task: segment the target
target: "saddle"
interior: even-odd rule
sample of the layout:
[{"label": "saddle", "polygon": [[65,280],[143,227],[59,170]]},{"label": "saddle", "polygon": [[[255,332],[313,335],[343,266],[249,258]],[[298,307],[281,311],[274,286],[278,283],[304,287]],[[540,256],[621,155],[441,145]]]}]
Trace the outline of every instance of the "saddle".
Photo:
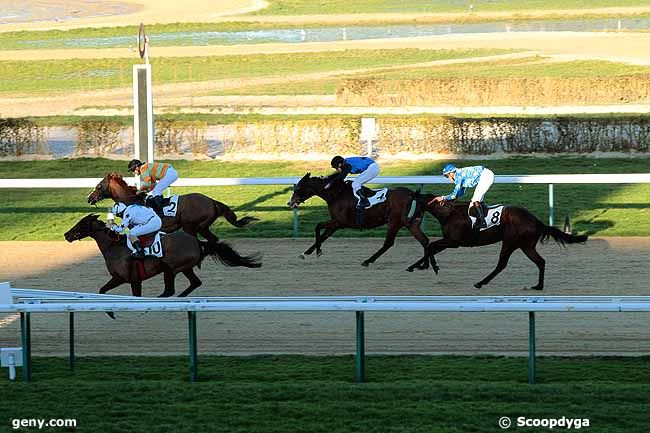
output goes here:
[{"label": "saddle", "polygon": [[138,237],[139,242],[141,247],[144,248],[149,247],[155,242],[156,238],[156,236],[158,232],[155,232],[150,234],[139,236]]}]

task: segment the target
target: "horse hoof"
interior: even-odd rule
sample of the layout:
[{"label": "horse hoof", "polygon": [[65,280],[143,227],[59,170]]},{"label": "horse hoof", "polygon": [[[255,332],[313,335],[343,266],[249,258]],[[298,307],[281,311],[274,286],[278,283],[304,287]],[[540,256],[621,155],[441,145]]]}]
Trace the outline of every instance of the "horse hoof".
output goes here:
[{"label": "horse hoof", "polygon": [[369,267],[369,263],[367,262],[363,262],[361,265],[364,267]]},{"label": "horse hoof", "polygon": [[317,257],[320,257],[322,255],[322,251],[317,251]]},{"label": "horse hoof", "polygon": [[406,269],[407,272],[413,272],[414,269],[409,267],[409,268]]},{"label": "horse hoof", "polygon": [[161,298],[165,298],[172,297],[174,294],[174,292],[166,293],[164,292],[157,297]]},{"label": "horse hoof", "polygon": [[305,253],[301,254],[298,256],[300,259],[305,260],[306,258],[305,254],[303,254]]},{"label": "horse hoof", "polygon": [[543,290],[543,286],[539,287],[541,286],[534,286],[530,288],[533,290],[539,290],[539,291]]},{"label": "horse hoof", "polygon": [[474,287],[478,289],[479,289],[483,286],[481,285],[483,284],[478,283],[474,284]]},{"label": "horse hoof", "polygon": [[111,319],[116,320],[116,318],[114,312],[106,312],[106,313]]},{"label": "horse hoof", "polygon": [[440,274],[439,273],[439,269],[440,268],[437,267],[433,268],[433,269],[436,275]]}]

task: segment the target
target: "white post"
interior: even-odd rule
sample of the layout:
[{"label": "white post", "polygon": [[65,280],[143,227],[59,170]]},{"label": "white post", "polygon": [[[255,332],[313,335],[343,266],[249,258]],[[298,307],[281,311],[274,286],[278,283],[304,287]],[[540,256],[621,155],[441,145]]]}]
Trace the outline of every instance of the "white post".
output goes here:
[{"label": "white post", "polygon": [[361,118],[361,129],[360,138],[362,141],[366,141],[366,152],[368,157],[372,157],[373,153],[373,147],[372,143],[374,139],[376,139],[377,134],[376,127],[376,118]]},{"label": "white post", "polygon": [[4,282],[0,283],[0,304],[13,304],[13,299],[11,293],[11,284],[8,282]]}]

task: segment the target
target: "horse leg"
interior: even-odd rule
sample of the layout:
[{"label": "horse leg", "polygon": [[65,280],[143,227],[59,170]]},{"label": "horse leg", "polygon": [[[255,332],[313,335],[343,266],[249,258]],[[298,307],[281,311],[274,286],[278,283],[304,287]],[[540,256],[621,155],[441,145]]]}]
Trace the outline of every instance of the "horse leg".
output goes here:
[{"label": "horse leg", "polygon": [[142,281],[137,280],[132,282],[131,283],[132,296],[141,297],[142,295]]},{"label": "horse leg", "polygon": [[113,276],[106,284],[99,289],[99,294],[104,294],[109,291],[118,286],[126,282],[123,278],[119,277]]},{"label": "horse leg", "polygon": [[427,250],[428,257],[433,270],[438,275],[439,269],[435,257],[435,255],[449,248],[458,248],[458,244],[445,238],[443,238],[429,244]]},{"label": "horse leg", "polygon": [[187,289],[184,290],[178,297],[185,297],[197,288],[201,286],[202,282],[194,272],[195,271],[191,268],[182,273],[187,277],[190,282],[190,284]]},{"label": "horse leg", "polygon": [[[428,238],[422,231],[419,225],[412,224],[407,227],[411,234],[419,241],[422,246],[424,250],[423,260],[422,258],[417,264],[419,270],[425,269],[428,267],[429,263],[427,259],[427,249],[429,242]],[[414,269],[410,267],[407,269],[410,273]]]},{"label": "horse leg", "polygon": [[[315,243],[306,250],[300,257],[304,259],[304,255],[308,255],[312,254],[315,249],[317,252],[317,257],[323,254],[320,248],[323,242],[328,238],[338,229],[336,221],[332,220],[322,223],[318,223],[315,227]],[[322,236],[320,231],[324,228],[325,230]]]},{"label": "horse leg", "polygon": [[522,250],[527,257],[537,265],[539,271],[538,284],[535,286],[531,287],[531,289],[538,290],[543,290],[544,284],[545,265],[545,261],[539,254],[536,250],[535,246],[534,245],[526,247],[523,247]]},{"label": "horse leg", "polygon": [[380,249],[368,259],[365,260],[362,264],[362,266],[367,267],[372,263],[379,257],[394,245],[395,238],[400,228],[400,224],[390,223],[387,229],[387,234],[384,243]]},{"label": "horse leg", "polygon": [[164,292],[158,297],[170,297],[174,295],[175,291],[175,274],[169,266],[163,263],[162,263],[164,278]]},{"label": "horse leg", "polygon": [[474,287],[479,288],[487,284],[498,274],[507,266],[509,259],[511,255],[518,247],[514,247],[508,244],[504,240],[500,254],[499,260],[495,269],[487,276],[482,280],[474,285]]},{"label": "horse leg", "polygon": [[415,269],[422,270],[427,269],[430,263],[435,273],[438,274],[439,268],[435,259],[435,254],[436,254],[448,248],[457,248],[458,244],[444,238],[432,242],[425,248],[425,256],[407,268],[407,271],[411,272]]}]

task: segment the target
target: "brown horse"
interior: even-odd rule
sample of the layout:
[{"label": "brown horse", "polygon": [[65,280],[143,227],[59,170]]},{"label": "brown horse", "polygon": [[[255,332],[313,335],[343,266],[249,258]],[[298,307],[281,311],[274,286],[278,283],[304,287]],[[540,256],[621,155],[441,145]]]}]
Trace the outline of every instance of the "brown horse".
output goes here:
[{"label": "brown horse", "polygon": [[[99,220],[97,215],[90,214],[83,218],[63,236],[69,243],[89,236],[95,240],[103,256],[111,278],[98,292],[102,294],[124,283],[130,283],[133,295],[141,296],[142,281],[163,272],[165,287],[161,297],[173,296],[175,292],[175,276],[181,272],[188,278],[190,285],[179,296],[184,297],[203,284],[192,269],[196,266],[200,267],[202,261],[207,256],[217,259],[227,266],[241,266],[258,269],[261,265],[255,256],[241,256],[227,244],[223,242],[211,243],[200,241],[195,237],[180,230],[161,237],[164,254],[164,258],[148,257],[143,260],[135,260],[130,257],[131,250],[127,247],[125,236],[121,236],[106,227],[105,223]],[[138,269],[140,262],[142,268]]]},{"label": "brown horse", "polygon": [[[175,217],[162,216],[162,231],[169,233],[181,229],[194,236],[200,234],[209,242],[214,244],[219,241],[218,237],[211,232],[209,228],[219,216],[223,216],[231,224],[237,227],[243,227],[258,219],[250,216],[238,219],[235,213],[225,204],[199,193],[191,193],[179,196],[178,201],[178,208]],[[106,175],[103,179],[88,196],[88,203],[93,204],[110,197],[115,201],[127,204],[144,204],[143,196],[136,194],[136,188],[127,185],[120,173],[113,172]]]},{"label": "brown horse", "polygon": [[439,270],[435,258],[436,254],[448,248],[469,247],[482,246],[502,242],[501,252],[497,266],[492,272],[473,286],[480,288],[488,283],[505,268],[512,253],[519,248],[539,268],[538,284],[530,288],[537,290],[542,290],[544,285],[545,261],[536,250],[537,242],[545,242],[551,237],[560,245],[586,242],[588,236],[577,236],[565,233],[554,227],[545,225],[525,208],[510,206],[503,206],[500,224],[481,231],[474,231],[468,213],[469,202],[433,202],[434,195],[417,195],[418,208],[416,215],[425,210],[435,217],[441,224],[443,238],[430,243],[424,257],[409,267],[408,271],[415,269],[427,269],[430,263],[437,275]]},{"label": "brown horse", "polygon": [[[302,203],[315,195],[326,201],[331,219],[325,222],[318,223],[315,228],[315,243],[301,255],[302,259],[316,250],[318,256],[322,255],[321,246],[323,242],[339,229],[345,228],[368,229],[387,225],[387,233],[383,246],[373,255],[361,264],[367,266],[372,263],[386,251],[393,246],[396,235],[402,227],[406,227],[427,251],[428,239],[420,228],[421,219],[409,219],[408,215],[414,196],[414,192],[406,188],[397,188],[389,190],[386,201],[375,205],[363,212],[361,221],[357,221],[356,212],[357,200],[349,183],[339,180],[330,183],[331,177],[313,177],[308,173],[294,186],[294,191],[287,205],[292,208],[296,208]],[[332,186],[326,188],[327,183]]]}]

